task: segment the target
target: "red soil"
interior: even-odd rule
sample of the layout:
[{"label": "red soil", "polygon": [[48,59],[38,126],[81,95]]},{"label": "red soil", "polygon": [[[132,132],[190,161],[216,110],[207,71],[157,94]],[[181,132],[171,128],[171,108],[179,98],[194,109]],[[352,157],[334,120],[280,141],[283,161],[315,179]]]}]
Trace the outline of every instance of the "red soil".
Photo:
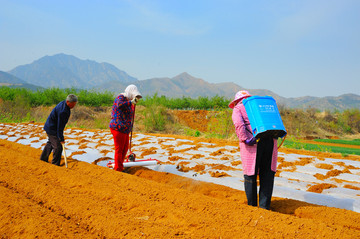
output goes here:
[{"label": "red soil", "polygon": [[166,173],[157,172],[143,168],[131,168],[128,174],[114,171],[107,168],[73,160],[68,160],[69,168],[55,166],[39,160],[41,150],[0,139],[0,238],[202,238],[351,238],[360,238],[360,214],[351,211],[314,205],[294,200],[273,198],[271,211],[247,206],[244,192],[218,185],[198,181]]}]

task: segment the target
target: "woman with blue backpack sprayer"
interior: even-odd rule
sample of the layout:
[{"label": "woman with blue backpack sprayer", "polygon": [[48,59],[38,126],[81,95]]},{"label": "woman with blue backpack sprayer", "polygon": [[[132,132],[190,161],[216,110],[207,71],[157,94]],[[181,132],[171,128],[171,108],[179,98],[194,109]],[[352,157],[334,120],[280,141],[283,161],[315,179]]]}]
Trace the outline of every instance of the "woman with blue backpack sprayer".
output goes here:
[{"label": "woman with blue backpack sprayer", "polygon": [[237,92],[233,101],[228,106],[233,109],[232,118],[235,128],[236,133],[239,139],[240,153],[243,168],[245,192],[247,197],[248,205],[254,206],[258,206],[257,193],[257,175],[259,175],[260,186],[259,193],[259,204],[260,208],[269,210],[270,206],[274,183],[275,171],[276,171],[278,150],[277,145],[277,140],[270,136],[262,138],[258,140],[253,136],[252,131],[246,110],[242,102],[245,99],[251,96],[248,91],[241,91]]}]

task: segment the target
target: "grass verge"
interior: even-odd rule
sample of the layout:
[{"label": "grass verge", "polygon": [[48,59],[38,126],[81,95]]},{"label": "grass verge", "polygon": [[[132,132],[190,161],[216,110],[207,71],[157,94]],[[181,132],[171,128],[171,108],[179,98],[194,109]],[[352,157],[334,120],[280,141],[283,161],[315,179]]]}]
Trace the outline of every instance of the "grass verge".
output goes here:
[{"label": "grass verge", "polygon": [[340,153],[344,156],[352,154],[356,155],[360,155],[360,149],[346,148],[345,147],[331,146],[320,145],[316,144],[304,143],[298,140],[294,139],[286,139],[283,145],[284,147],[298,149],[302,149],[306,150],[323,152],[336,153]]},{"label": "grass verge", "polygon": [[331,143],[341,144],[352,145],[358,145],[359,147],[360,143],[360,139],[349,140],[337,139],[315,139],[314,141],[318,142]]}]

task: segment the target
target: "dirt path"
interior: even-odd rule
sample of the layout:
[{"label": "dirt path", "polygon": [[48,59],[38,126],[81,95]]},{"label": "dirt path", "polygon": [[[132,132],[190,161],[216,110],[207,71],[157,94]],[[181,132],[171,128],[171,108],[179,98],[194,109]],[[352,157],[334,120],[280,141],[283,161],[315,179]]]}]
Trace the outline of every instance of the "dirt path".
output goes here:
[{"label": "dirt path", "polygon": [[227,187],[197,181],[166,173],[156,172],[142,168],[132,168],[129,174],[120,173],[98,166],[71,160],[68,168],[55,166],[39,161],[40,150],[8,141],[0,140],[0,216],[0,238],[166,238],[275,238],[316,238],[320,237],[333,238],[360,238],[360,214],[346,210],[317,206],[292,200],[273,198],[272,211],[246,206],[244,193]]}]

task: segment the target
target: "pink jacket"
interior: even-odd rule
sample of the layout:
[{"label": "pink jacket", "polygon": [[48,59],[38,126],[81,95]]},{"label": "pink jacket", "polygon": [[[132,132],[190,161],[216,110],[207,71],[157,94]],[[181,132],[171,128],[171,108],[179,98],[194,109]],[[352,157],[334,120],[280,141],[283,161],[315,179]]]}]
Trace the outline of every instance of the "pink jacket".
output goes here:
[{"label": "pink jacket", "polygon": [[[242,162],[243,170],[244,175],[250,176],[255,174],[256,155],[257,149],[257,144],[251,146],[245,145],[244,141],[253,137],[252,131],[248,117],[243,104],[240,102],[233,108],[232,118],[235,128],[236,133],[239,139],[240,150],[240,154]],[[274,139],[274,145],[272,158],[271,169],[272,171],[276,172],[278,151],[277,150],[277,141],[278,140]]]}]

